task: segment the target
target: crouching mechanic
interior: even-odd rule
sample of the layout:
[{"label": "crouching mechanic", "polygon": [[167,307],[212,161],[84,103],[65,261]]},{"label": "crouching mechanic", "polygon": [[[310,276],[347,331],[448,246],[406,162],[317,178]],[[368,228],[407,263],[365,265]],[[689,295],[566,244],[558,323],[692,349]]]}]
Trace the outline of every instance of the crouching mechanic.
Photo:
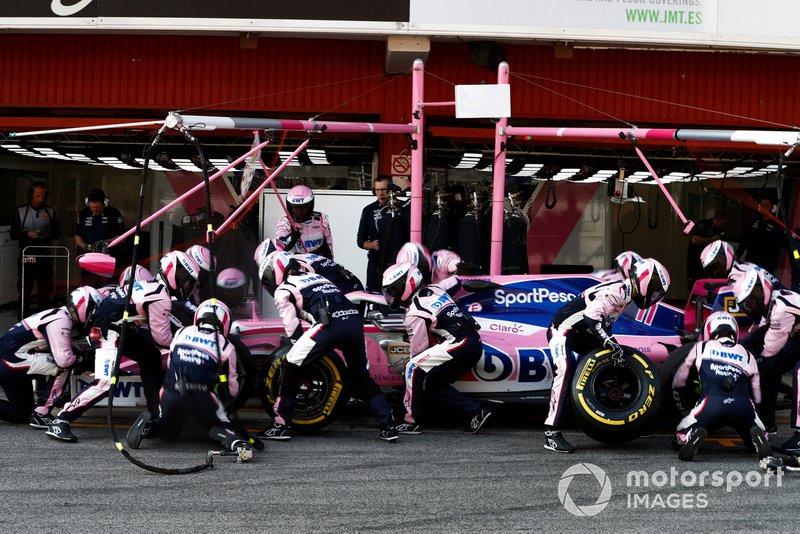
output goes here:
[{"label": "crouching mechanic", "polygon": [[800,319],[800,294],[784,289],[778,290],[773,287],[763,270],[753,268],[734,284],[733,291],[737,301],[743,311],[760,326],[741,343],[758,358],[762,396],[762,401],[758,408],[760,416],[769,432],[776,432],[775,408],[783,374],[792,371],[792,396],[790,426],[794,429],[794,433],[781,447],[785,452],[793,454],[800,453],[800,425],[798,380],[800,376],[800,346],[798,338]]},{"label": "crouching mechanic", "polygon": [[[154,417],[158,415],[159,403],[158,395],[163,381],[161,347],[168,348],[173,338],[170,321],[172,298],[183,301],[189,299],[197,281],[199,265],[182,251],[172,251],[164,255],[160,260],[155,279],[150,282],[135,282],[129,298],[134,312],[125,338],[124,356],[138,363],[148,410]],[[64,408],[48,428],[46,434],[52,438],[71,443],[77,442],[77,437],[70,431],[70,424],[108,395],[111,382],[106,379],[95,379],[88,387],[74,397]],[[124,310],[127,300],[127,287],[119,287],[105,298],[96,313],[96,320],[105,337],[110,329],[121,333]]]},{"label": "crouching mechanic", "polygon": [[[380,439],[393,442],[398,436],[395,428],[391,409],[381,391],[368,372],[362,320],[353,304],[332,284],[322,276],[302,272],[300,264],[285,252],[274,252],[266,257],[259,269],[259,275],[265,288],[272,295],[288,336],[294,343],[286,357],[274,407],[275,415],[274,425],[257,435],[260,439],[285,440],[290,438],[289,432],[301,368],[338,348],[344,356],[350,385],[354,385],[361,399],[365,401],[380,426]],[[304,333],[300,322],[301,318],[312,325]]]},{"label": "crouching mechanic", "polygon": [[[51,422],[48,415],[50,409],[61,393],[66,376],[65,369],[82,366],[93,362],[93,350],[78,352],[72,348],[73,332],[86,336],[94,320],[95,311],[102,299],[96,290],[88,286],[82,286],[72,291],[66,306],[38,312],[14,325],[0,340],[0,384],[6,395],[6,400],[0,400],[0,420],[12,423],[28,423],[35,428],[45,428]],[[44,405],[34,411],[32,375],[42,375],[56,377],[48,381]]]},{"label": "crouching mechanic", "polygon": [[610,349],[615,365],[624,366],[624,351],[611,334],[612,324],[632,301],[641,309],[649,308],[661,300],[668,289],[670,281],[669,274],[663,265],[654,259],[648,258],[634,264],[627,279],[621,281],[601,283],[586,290],[576,298],[568,302],[557,311],[547,333],[552,359],[556,367],[552,386],[549,411],[545,421],[544,448],[555,452],[574,453],[574,447],[564,438],[559,429],[563,410],[566,404],[576,362],[573,352],[579,357],[599,347]]},{"label": "crouching mechanic", "polygon": [[[383,274],[382,287],[387,304],[393,308],[406,307],[405,326],[409,336],[411,356],[405,368],[405,386],[404,404],[406,411],[404,422],[397,426],[398,433],[421,434],[420,419],[422,415],[423,395],[428,395],[468,417],[468,423],[464,431],[473,434],[479,431],[491,414],[480,402],[465,395],[450,385],[476,364],[482,353],[482,343],[475,324],[458,306],[447,291],[457,292],[460,282],[454,277],[447,279],[439,285],[423,285],[423,275],[415,266],[409,263],[391,265]],[[440,341],[431,347],[429,337]]]},{"label": "crouching mechanic", "polygon": [[171,343],[167,370],[163,387],[160,394],[160,416],[154,419],[149,412],[142,412],[127,432],[127,443],[133,449],[139,448],[142,439],[159,437],[170,439],[178,437],[182,430],[185,415],[189,414],[202,425],[211,437],[220,441],[226,450],[239,451],[244,462],[252,459],[252,452],[246,440],[233,430],[223,406],[214,389],[218,381],[218,375],[226,376],[229,393],[233,397],[238,395],[239,387],[236,369],[236,352],[234,347],[227,339],[231,323],[231,312],[224,303],[215,299],[209,299],[199,304],[194,317],[194,324],[179,330]]},{"label": "crouching mechanic", "polygon": [[754,404],[761,403],[761,397],[758,367],[754,356],[738,343],[738,326],[734,317],[725,312],[715,312],[708,317],[703,328],[703,340],[695,344],[676,373],[672,383],[673,390],[685,387],[692,366],[698,370],[701,387],[700,398],[692,410],[678,425],[674,440],[680,447],[679,458],[684,461],[691,461],[710,431],[724,426],[730,426],[741,436],[745,444],[752,443],[760,459],[771,455],[763,424],[756,413]]},{"label": "crouching mechanic", "polygon": [[299,185],[292,188],[286,196],[286,209],[289,215],[281,218],[276,224],[275,235],[276,241],[280,242],[282,250],[292,253],[301,253],[306,252],[313,253],[333,259],[333,244],[330,223],[327,215],[318,211],[314,211],[314,195],[311,189],[304,185]]}]

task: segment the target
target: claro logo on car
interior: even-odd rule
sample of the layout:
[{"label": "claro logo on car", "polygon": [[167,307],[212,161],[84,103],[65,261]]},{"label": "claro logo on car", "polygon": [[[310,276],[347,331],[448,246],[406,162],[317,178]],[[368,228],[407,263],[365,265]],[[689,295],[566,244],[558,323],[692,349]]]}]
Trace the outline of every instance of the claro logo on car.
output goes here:
[{"label": "claro logo on car", "polygon": [[534,303],[539,304],[547,302],[552,303],[564,303],[573,300],[577,295],[573,293],[557,291],[552,291],[544,287],[539,287],[526,292],[517,292],[519,291],[508,292],[503,289],[499,289],[495,290],[495,303],[507,307],[516,304],[527,304]]}]

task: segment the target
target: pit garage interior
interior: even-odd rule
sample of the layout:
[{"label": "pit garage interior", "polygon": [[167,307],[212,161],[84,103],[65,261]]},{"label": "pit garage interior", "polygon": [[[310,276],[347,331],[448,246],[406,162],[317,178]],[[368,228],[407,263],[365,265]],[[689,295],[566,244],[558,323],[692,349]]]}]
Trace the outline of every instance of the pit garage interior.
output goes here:
[{"label": "pit garage interior", "polygon": [[[0,36],[0,172],[6,193],[0,197],[0,225],[9,225],[14,206],[24,203],[31,182],[44,179],[50,189],[49,204],[55,207],[64,229],[59,243],[73,249],[70,224],[90,187],[101,187],[130,224],[134,222],[143,152],[158,127],[150,126],[12,137],[10,133],[160,120],[176,109],[194,114],[337,121],[410,123],[412,115],[410,63],[420,55],[425,61],[425,99],[430,102],[451,102],[456,84],[494,84],[499,60],[510,63],[512,124],[520,126],[752,129],[790,129],[800,121],[795,103],[800,64],[794,55],[702,50],[660,50],[453,39],[335,39],[233,35],[6,33]],[[687,242],[682,225],[628,141],[598,143],[516,137],[507,143],[506,189],[531,221],[527,236],[529,273],[605,268],[617,253],[630,249],[662,260],[674,279],[668,298],[686,298],[685,265]],[[736,244],[746,223],[755,215],[750,200],[764,194],[780,198],[791,227],[797,226],[796,157],[781,158],[781,151],[719,142],[679,142],[663,146],[644,141],[638,143],[687,218],[696,221],[723,210],[732,217],[727,238]],[[470,200],[485,201],[491,198],[494,123],[490,120],[456,120],[451,107],[425,108],[425,213],[435,212],[438,196],[460,183]],[[408,154],[410,140],[402,135],[320,134],[313,134],[310,145],[276,182],[281,189],[303,182],[315,189],[370,190],[372,177],[394,171],[396,184],[408,183],[391,163]],[[198,152],[176,133],[168,133],[155,153],[145,211],[150,213],[199,181]],[[218,131],[199,135],[211,173],[250,149],[254,138],[246,132]],[[178,243],[170,228],[194,224],[203,199],[198,195],[150,227],[149,240],[152,257]],[[267,165],[274,168],[307,137],[303,132],[258,132],[273,139],[261,156]],[[216,183],[214,209],[226,215],[236,203],[242,166]],[[5,286],[16,276],[15,264],[5,259],[1,274]],[[786,254],[779,275],[789,281]],[[341,240],[354,240],[356,236],[333,236]]]}]

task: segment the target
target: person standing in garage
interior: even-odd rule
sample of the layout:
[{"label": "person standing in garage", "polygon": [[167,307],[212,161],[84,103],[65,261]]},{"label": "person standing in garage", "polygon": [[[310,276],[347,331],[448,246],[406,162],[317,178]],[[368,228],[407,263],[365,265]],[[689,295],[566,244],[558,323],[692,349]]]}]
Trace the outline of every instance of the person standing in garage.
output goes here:
[{"label": "person standing in garage", "polygon": [[[125,228],[122,214],[115,208],[109,205],[109,200],[102,189],[96,188],[90,190],[85,199],[86,207],[79,212],[75,221],[74,236],[78,254],[89,252],[102,252],[103,246],[124,232]],[[80,285],[95,285],[101,282],[101,278],[81,268],[81,278]],[[107,250],[113,257],[115,254],[115,248]]]},{"label": "person standing in garage", "polygon": [[20,295],[20,304],[18,308],[18,320],[29,315],[29,307],[35,281],[38,293],[38,311],[50,308],[54,287],[53,259],[45,256],[50,253],[44,249],[33,249],[28,251],[30,259],[23,264],[23,253],[28,246],[49,247],[61,235],[55,209],[46,205],[49,191],[47,185],[41,181],[35,181],[27,192],[28,203],[18,206],[15,212],[10,231],[11,238],[18,241],[19,247],[17,288]]}]

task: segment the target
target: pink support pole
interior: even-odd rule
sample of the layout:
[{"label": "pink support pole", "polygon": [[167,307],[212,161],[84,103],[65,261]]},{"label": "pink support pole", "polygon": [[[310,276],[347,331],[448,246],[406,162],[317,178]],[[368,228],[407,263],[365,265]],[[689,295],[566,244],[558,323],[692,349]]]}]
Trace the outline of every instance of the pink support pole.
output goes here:
[{"label": "pink support pole", "polygon": [[[143,227],[194,193],[204,188],[204,181],[201,182],[142,221],[141,226]],[[221,176],[253,154],[269,144],[269,141],[266,141],[256,147],[254,147],[249,151],[235,160],[226,167],[209,177],[209,183]],[[136,227],[134,226],[112,241],[108,246],[112,247],[118,244],[135,232]]]},{"label": "pink support pole", "polygon": [[671,205],[673,209],[685,225],[683,232],[685,235],[689,235],[695,223],[686,218],[650,164],[640,149],[635,146],[635,151],[650,173]]},{"label": "pink support pole", "polygon": [[[494,157],[493,162],[493,187],[490,258],[490,276],[501,275],[504,209],[505,195],[505,169],[506,159],[505,142],[507,138],[505,132],[508,121],[508,117],[501,117],[496,124]],[[505,62],[501,62],[498,67],[498,84],[509,84],[509,65]]]},{"label": "pink support pole", "polygon": [[410,238],[412,242],[422,242],[422,194],[423,186],[424,110],[422,105],[424,98],[424,62],[420,59],[416,59],[413,64],[412,81],[412,126],[416,129],[412,134],[412,140],[414,144],[412,148],[411,179],[411,209]]},{"label": "pink support pole", "polygon": [[223,231],[235,221],[240,213],[261,193],[266,186],[270,184],[279,173],[308,145],[310,139],[306,139],[303,143],[301,143],[295,151],[285,159],[267,179],[255,189],[252,193],[215,231],[216,235],[220,235]]}]

